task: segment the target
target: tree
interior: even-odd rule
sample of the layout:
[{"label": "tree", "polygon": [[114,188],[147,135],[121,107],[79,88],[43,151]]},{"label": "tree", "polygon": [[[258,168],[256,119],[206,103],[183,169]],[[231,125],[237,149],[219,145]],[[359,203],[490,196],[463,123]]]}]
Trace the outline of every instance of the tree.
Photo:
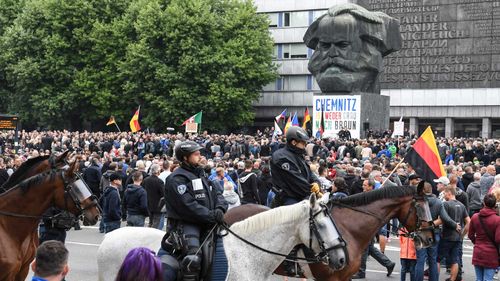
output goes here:
[{"label": "tree", "polygon": [[81,127],[82,122],[96,120],[101,108],[107,104],[99,93],[89,94],[89,87],[90,82],[86,79],[84,69],[93,63],[94,51],[87,37],[97,23],[110,21],[121,14],[128,5],[128,1],[48,0],[35,0],[27,2],[21,12],[11,26],[6,29],[0,40],[0,47],[3,51],[0,55],[0,68],[4,74],[6,82],[3,88],[2,94],[7,96],[9,112],[19,113],[21,118],[25,122],[52,128],[75,128]]},{"label": "tree", "polygon": [[[0,36],[2,35],[7,27],[11,26],[17,16],[21,10],[24,5],[25,0],[0,0]],[[7,112],[7,102],[4,102],[8,99],[9,91],[8,87],[6,85],[6,79],[5,74],[2,70],[0,67],[0,100],[4,101],[0,103],[0,112]]]},{"label": "tree", "polygon": [[273,43],[268,31],[267,16],[258,14],[251,1],[227,0],[125,0],[116,1],[88,0],[29,0],[12,25],[8,27],[0,39],[0,48],[5,51],[0,54],[0,80],[3,72],[6,82],[0,93],[8,96],[9,111],[19,113],[23,120],[45,126],[57,128],[66,127],[80,128],[83,122],[104,122],[112,114],[125,124],[140,104],[143,127],[155,127],[160,130],[168,125],[180,125],[183,120],[203,109],[203,127],[216,129],[240,126],[251,122],[253,118],[252,103],[258,98],[261,88],[276,78],[272,57]]},{"label": "tree", "polygon": [[179,125],[188,117],[202,109],[204,113],[203,128],[229,128],[247,124],[253,120],[252,102],[259,98],[259,93],[264,85],[276,78],[272,61],[273,42],[269,35],[267,17],[257,14],[251,1],[221,0],[172,0],[167,4],[163,1],[148,1],[140,11],[134,24],[137,41],[128,46],[125,60],[120,67],[121,74],[129,80],[124,86],[125,95],[137,97],[137,101],[143,104],[145,122],[156,126]]}]

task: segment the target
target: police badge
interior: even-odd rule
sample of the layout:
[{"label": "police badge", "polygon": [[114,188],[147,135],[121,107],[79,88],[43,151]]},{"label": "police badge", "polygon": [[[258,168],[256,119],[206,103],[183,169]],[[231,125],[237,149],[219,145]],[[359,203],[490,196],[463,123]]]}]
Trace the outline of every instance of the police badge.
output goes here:
[{"label": "police badge", "polygon": [[179,185],[178,187],[177,185],[177,190],[180,195],[182,195],[186,192],[187,186],[185,185]]},{"label": "police badge", "polygon": [[283,163],[281,166],[281,168],[284,170],[288,170],[286,171],[290,170],[290,164],[288,163]]}]

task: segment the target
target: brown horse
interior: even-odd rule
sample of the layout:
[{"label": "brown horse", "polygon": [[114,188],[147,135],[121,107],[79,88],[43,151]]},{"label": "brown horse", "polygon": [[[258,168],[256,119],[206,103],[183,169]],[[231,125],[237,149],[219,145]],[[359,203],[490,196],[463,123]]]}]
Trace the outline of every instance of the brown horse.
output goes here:
[{"label": "brown horse", "polygon": [[68,169],[56,171],[52,170],[26,179],[0,196],[0,241],[0,280],[24,281],[28,273],[30,263],[33,259],[35,252],[33,247],[34,236],[39,222],[43,214],[51,205],[69,211],[77,216],[83,213],[85,217],[91,224],[95,224],[99,217],[99,210],[95,198],[91,196],[80,196],[89,193],[75,184],[77,164],[75,161]]},{"label": "brown horse", "polygon": [[24,180],[35,175],[54,169],[62,168],[66,163],[65,161],[68,155],[69,150],[67,150],[57,156],[53,155],[41,156],[29,159],[22,164],[8,179],[0,188],[0,194],[8,190]]},{"label": "brown horse", "polygon": [[[391,218],[397,218],[406,227],[409,232],[413,232],[415,236],[424,247],[430,246],[434,241],[433,229],[424,213],[428,208],[428,204],[421,190],[417,193],[414,187],[388,187],[369,192],[355,195],[343,199],[331,201],[331,213],[342,236],[347,243],[349,258],[349,264],[343,269],[339,271],[332,271],[328,266],[321,263],[308,264],[315,280],[330,281],[347,281],[359,270],[362,254],[382,226],[388,223]],[[225,216],[226,222],[231,223],[252,215],[267,210],[264,206],[252,205],[242,205],[244,206],[231,209]],[[286,276],[282,266],[276,269],[275,273]]]},{"label": "brown horse", "polygon": [[[51,155],[41,156],[29,159],[22,164],[8,179],[0,188],[0,194],[12,188],[24,180],[31,177],[50,170],[62,168],[66,163],[65,161],[68,155],[69,151],[69,149],[58,155]],[[38,235],[38,230],[34,228],[34,232],[32,236],[32,240],[28,250],[30,252],[35,252],[36,249],[39,243]]]}]

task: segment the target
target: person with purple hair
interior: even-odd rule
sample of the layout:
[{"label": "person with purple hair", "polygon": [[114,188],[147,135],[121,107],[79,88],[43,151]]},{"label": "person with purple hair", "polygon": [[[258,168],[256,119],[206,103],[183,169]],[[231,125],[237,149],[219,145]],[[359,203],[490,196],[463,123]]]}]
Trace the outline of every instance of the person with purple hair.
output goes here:
[{"label": "person with purple hair", "polygon": [[163,281],[163,273],[162,266],[160,261],[157,257],[154,252],[147,248],[143,247],[139,247],[133,249],[128,253],[123,262],[116,277],[115,281]]}]

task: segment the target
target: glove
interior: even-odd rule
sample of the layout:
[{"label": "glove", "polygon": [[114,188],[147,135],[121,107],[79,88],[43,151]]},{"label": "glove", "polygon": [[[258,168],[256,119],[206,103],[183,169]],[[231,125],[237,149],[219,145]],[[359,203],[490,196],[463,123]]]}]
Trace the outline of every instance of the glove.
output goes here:
[{"label": "glove", "polygon": [[316,193],[316,194],[320,193],[321,190],[319,184],[315,182],[311,184],[311,193]]},{"label": "glove", "polygon": [[315,193],[317,198],[321,198],[323,196],[323,192],[322,194],[320,187],[318,183],[315,182],[311,184],[311,193]]},{"label": "glove", "polygon": [[216,223],[221,224],[225,223],[224,222],[224,212],[220,209],[215,209],[213,212],[214,219]]}]

